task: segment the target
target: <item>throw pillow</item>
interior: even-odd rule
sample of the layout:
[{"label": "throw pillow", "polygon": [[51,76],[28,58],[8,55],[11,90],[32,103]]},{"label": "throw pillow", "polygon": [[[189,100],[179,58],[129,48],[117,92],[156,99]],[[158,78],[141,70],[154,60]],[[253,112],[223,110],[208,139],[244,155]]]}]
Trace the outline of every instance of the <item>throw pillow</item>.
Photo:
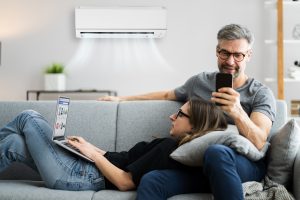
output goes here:
[{"label": "throw pillow", "polygon": [[223,144],[230,147],[234,149],[241,154],[247,156],[250,160],[256,161],[264,157],[269,145],[270,144],[266,144],[262,150],[260,151],[247,139],[239,134],[238,130],[237,130],[236,126],[230,125],[227,130],[221,131],[214,131],[207,134],[203,136],[196,138],[191,141],[180,146],[170,155],[173,159],[186,165],[193,166],[202,166],[203,158],[205,152],[208,147],[213,144]]},{"label": "throw pillow", "polygon": [[300,129],[295,119],[292,119],[282,127],[278,132],[274,134],[270,141],[271,145],[267,155],[268,159],[268,163],[267,174],[271,180],[278,183],[283,185],[287,188],[289,188],[291,183],[292,177],[293,167],[294,161],[296,157],[300,142]]}]

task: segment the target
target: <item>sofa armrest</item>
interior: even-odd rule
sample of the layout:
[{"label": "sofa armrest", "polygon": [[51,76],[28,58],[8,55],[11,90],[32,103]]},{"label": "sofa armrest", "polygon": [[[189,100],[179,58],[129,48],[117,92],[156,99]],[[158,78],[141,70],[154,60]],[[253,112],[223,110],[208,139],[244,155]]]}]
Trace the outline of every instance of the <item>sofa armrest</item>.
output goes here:
[{"label": "sofa armrest", "polygon": [[300,149],[299,147],[298,152],[294,163],[293,178],[293,192],[294,196],[296,199],[300,199]]}]

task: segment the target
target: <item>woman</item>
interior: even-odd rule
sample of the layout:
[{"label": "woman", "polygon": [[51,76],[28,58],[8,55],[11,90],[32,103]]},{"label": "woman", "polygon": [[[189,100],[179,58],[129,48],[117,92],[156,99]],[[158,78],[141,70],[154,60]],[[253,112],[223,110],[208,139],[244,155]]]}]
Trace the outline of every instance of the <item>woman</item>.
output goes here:
[{"label": "woman", "polygon": [[141,177],[146,173],[152,170],[159,169],[191,169],[191,167],[185,166],[169,157],[169,156],[177,147],[195,138],[214,130],[221,130],[226,128],[227,124],[223,113],[212,103],[201,100],[192,99],[183,105],[178,112],[170,116],[172,123],[170,131],[171,138],[162,138],[153,140],[149,143],[145,142],[139,142],[127,152],[106,152],[89,143],[80,137],[72,136],[69,137],[69,143],[79,149],[83,154],[92,159],[95,163],[82,160],[59,147],[54,144],[51,139],[52,135],[52,128],[44,118],[38,113],[34,111],[24,111],[13,120],[0,130],[0,171],[2,171],[15,161],[24,163],[35,169],[39,172],[47,187],[51,188],[69,190],[97,190],[115,188],[123,191],[135,189],[139,182]]}]

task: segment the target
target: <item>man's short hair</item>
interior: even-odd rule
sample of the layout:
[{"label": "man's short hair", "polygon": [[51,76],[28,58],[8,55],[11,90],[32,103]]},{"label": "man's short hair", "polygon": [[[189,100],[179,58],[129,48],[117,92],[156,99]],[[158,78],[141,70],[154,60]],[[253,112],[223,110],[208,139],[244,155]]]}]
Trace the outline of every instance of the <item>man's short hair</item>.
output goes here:
[{"label": "man's short hair", "polygon": [[230,24],[221,28],[218,33],[217,36],[218,41],[223,40],[233,40],[242,39],[246,39],[251,48],[254,42],[254,37],[253,35],[247,28],[237,24]]}]

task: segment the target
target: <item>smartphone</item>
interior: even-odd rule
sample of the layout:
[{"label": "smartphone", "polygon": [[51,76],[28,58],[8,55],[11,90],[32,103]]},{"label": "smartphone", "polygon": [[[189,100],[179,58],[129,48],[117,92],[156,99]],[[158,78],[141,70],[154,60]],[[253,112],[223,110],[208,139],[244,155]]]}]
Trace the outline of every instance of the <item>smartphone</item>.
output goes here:
[{"label": "smartphone", "polygon": [[216,91],[219,91],[217,90],[223,87],[231,87],[232,89],[232,83],[233,79],[232,74],[224,73],[217,73],[216,76]]},{"label": "smartphone", "polygon": [[[216,76],[216,91],[218,91],[218,89],[225,87],[231,87],[232,89],[233,82],[233,78],[232,74],[224,73],[217,73]],[[221,105],[222,104],[216,103],[217,105]]]}]

